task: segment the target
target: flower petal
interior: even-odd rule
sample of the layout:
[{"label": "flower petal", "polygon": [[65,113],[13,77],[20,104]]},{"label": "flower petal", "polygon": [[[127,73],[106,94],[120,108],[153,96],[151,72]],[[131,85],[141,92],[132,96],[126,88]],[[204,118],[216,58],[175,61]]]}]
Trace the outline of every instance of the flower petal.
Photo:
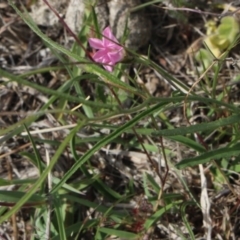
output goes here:
[{"label": "flower petal", "polygon": [[122,60],[124,56],[124,51],[123,49],[120,51],[110,51],[106,54],[108,54],[108,59],[109,57],[110,61],[116,63]]},{"label": "flower petal", "polygon": [[104,36],[109,39],[115,41],[113,42],[118,42],[116,38],[113,34],[110,27],[109,26],[104,29],[102,34],[103,36],[104,38]]},{"label": "flower petal", "polygon": [[95,49],[104,49],[105,48],[104,43],[102,40],[95,38],[89,38],[88,41],[91,47]]},{"label": "flower petal", "polygon": [[93,56],[93,60],[96,62],[101,63],[106,70],[110,72],[113,71],[114,65],[118,62],[122,60],[125,54],[124,48],[120,45],[118,41],[111,31],[110,27],[108,27],[103,30],[102,36],[102,40],[101,40],[94,38],[89,38],[89,43],[91,47],[96,49],[98,50]]},{"label": "flower petal", "polygon": [[95,53],[93,57],[94,61],[95,61],[102,64],[105,69],[110,72],[114,71],[113,70],[113,68],[115,64],[115,62],[112,62],[109,57],[108,54],[108,52],[104,50],[99,50],[99,51]]},{"label": "flower petal", "polygon": [[100,50],[96,52],[93,56],[94,61],[98,62],[99,63],[107,63],[111,61],[108,55],[108,51],[104,49],[105,50]]},{"label": "flower petal", "polygon": [[111,65],[103,65],[103,66],[107,71],[112,72],[113,70],[113,66]]},{"label": "flower petal", "polygon": [[119,45],[115,43],[119,43],[115,36],[113,34],[110,27],[109,26],[104,29],[102,34],[103,36],[102,38],[104,46],[106,47],[110,47],[119,46]]}]

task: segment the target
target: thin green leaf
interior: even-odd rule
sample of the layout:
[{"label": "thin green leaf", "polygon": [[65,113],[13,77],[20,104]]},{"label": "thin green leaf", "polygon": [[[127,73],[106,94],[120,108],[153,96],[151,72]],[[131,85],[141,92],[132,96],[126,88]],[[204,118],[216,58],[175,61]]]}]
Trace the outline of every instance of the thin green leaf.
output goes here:
[{"label": "thin green leaf", "polygon": [[205,152],[206,150],[202,145],[197,142],[196,141],[184,136],[176,135],[178,136],[169,136],[165,138],[170,139],[183,144],[191,149],[193,149],[199,152]]},{"label": "thin green leaf", "polygon": [[34,184],[36,181],[36,179],[29,179],[31,178],[25,179],[20,179],[8,180],[0,178],[0,186],[18,185],[29,184]]},{"label": "thin green leaf", "polygon": [[189,223],[187,219],[187,215],[185,211],[186,207],[189,205],[195,205],[195,203],[193,202],[184,202],[181,206],[181,214],[183,221],[184,222],[186,227],[187,227],[189,235],[190,235],[190,239],[193,240],[195,240],[194,234],[192,230],[192,228]]},{"label": "thin green leaf", "polygon": [[100,108],[109,108],[107,107],[113,108],[114,106],[112,105],[102,104],[86,100],[80,96],[76,97],[57,90],[57,91],[37,84],[23,79],[18,76],[11,74],[1,69],[0,70],[0,75],[7,78],[11,81],[14,81],[25,86],[28,86],[46,94],[56,96],[60,98],[62,98],[71,102],[80,103],[95,107],[97,106]]},{"label": "thin green leaf", "polygon": [[128,232],[115,229],[101,227],[100,229],[99,227],[99,231],[105,233],[109,235],[109,236],[112,235],[122,238],[129,239],[135,239],[139,236],[136,234]]},{"label": "thin green leaf", "polygon": [[[0,190],[0,200],[6,202],[13,203],[17,203],[21,197],[22,198],[26,194],[25,192],[17,191]],[[37,194],[34,194],[30,196],[30,197],[27,201],[27,203],[32,202],[30,203],[39,202],[46,202],[46,198],[41,196]]]},{"label": "thin green leaf", "polygon": [[177,168],[182,169],[186,167],[190,167],[205,163],[209,162],[212,160],[216,160],[226,158],[231,158],[232,156],[236,156],[240,154],[240,144],[236,144],[235,146],[231,147],[228,146],[223,148],[211,151],[208,152],[196,157],[192,158],[184,159],[180,162],[175,165]]},{"label": "thin green leaf", "polygon": [[43,170],[42,166],[41,157],[38,150],[37,149],[34,141],[26,125],[24,123],[25,130],[27,131],[29,139],[32,144],[32,145],[34,152],[36,161],[37,167],[39,171],[40,176]]},{"label": "thin green leaf", "polygon": [[64,224],[64,220],[62,212],[63,209],[61,203],[58,198],[55,198],[53,202],[54,204],[54,211],[56,214],[57,221],[58,225],[58,230],[59,236],[61,240],[65,240],[67,239],[66,236],[65,228]]},{"label": "thin green leaf", "polygon": [[203,123],[190,126],[186,127],[182,127],[175,129],[171,129],[156,131],[156,133],[153,133],[154,135],[159,136],[166,136],[185,135],[191,133],[197,133],[202,131],[211,130],[217,129],[217,128],[229,125],[235,124],[240,122],[240,114],[236,114],[226,118],[214,121],[207,123]]}]

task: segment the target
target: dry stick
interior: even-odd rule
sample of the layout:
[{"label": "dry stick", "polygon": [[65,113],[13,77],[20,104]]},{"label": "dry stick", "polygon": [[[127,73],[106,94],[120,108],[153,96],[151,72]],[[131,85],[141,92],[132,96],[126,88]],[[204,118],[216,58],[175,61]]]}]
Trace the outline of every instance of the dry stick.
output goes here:
[{"label": "dry stick", "polygon": [[31,143],[27,143],[19,147],[18,148],[11,151],[3,154],[1,155],[0,156],[0,160],[3,158],[8,156],[14,153],[19,152],[19,151],[28,147],[31,146]]},{"label": "dry stick", "polygon": [[196,9],[186,8],[182,7],[184,8],[172,7],[159,7],[163,9],[173,11],[171,10],[179,11],[192,12],[197,13],[202,15],[205,14],[203,15],[208,15],[217,16],[217,17],[221,15],[221,14],[209,12],[200,10],[201,9]]},{"label": "dry stick", "polygon": [[203,11],[199,9],[184,8],[170,7],[159,7],[163,9],[169,10],[184,11],[197,13],[203,15],[203,14],[206,15],[217,16],[215,17],[221,18],[225,16],[231,16],[239,11],[240,11],[240,9],[238,8],[235,10],[229,13],[215,13],[211,12]]}]

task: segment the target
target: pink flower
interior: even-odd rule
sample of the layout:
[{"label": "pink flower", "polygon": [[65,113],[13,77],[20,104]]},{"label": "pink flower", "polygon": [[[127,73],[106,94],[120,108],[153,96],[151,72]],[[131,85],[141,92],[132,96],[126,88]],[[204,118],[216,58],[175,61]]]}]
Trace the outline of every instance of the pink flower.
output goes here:
[{"label": "pink flower", "polygon": [[123,47],[120,46],[119,43],[113,34],[110,28],[111,27],[106,27],[103,31],[102,35],[102,40],[95,38],[89,38],[89,43],[91,47],[98,50],[93,56],[94,61],[103,64],[103,66],[107,71],[112,72],[115,64],[123,59],[124,55],[124,51]]}]

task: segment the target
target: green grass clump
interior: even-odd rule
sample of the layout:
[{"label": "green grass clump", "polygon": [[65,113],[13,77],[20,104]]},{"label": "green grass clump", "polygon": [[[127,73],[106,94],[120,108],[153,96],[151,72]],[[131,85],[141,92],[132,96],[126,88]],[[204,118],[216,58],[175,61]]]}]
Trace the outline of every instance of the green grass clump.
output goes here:
[{"label": "green grass clump", "polygon": [[[28,160],[38,171],[39,178],[11,179],[0,178],[1,188],[12,184],[16,188],[10,191],[0,190],[0,220],[1,224],[23,208],[33,209],[29,214],[29,220],[34,229],[30,239],[78,239],[82,237],[99,240],[114,236],[124,239],[142,239],[147,236],[152,240],[160,236],[167,222],[182,239],[195,239],[198,233],[190,212],[194,211],[201,217],[199,221],[203,224],[201,195],[204,189],[202,184],[190,186],[188,178],[192,178],[206,175],[211,178],[212,190],[217,192],[226,183],[232,191],[231,182],[232,172],[237,175],[240,170],[239,165],[240,147],[239,142],[240,130],[239,125],[240,121],[239,108],[230,96],[230,86],[223,87],[223,91],[219,91],[217,82],[226,56],[214,62],[209,72],[205,72],[198,80],[201,84],[191,88],[147,57],[126,49],[137,73],[134,77],[128,71],[130,64],[122,63],[117,65],[113,73],[109,73],[100,66],[91,61],[83,48],[75,42],[71,51],[50,39],[38,28],[26,11],[22,12],[10,1],[11,5],[22,19],[53,53],[61,64],[58,66],[43,68],[21,74],[14,74],[0,69],[0,74],[5,80],[4,84],[14,83],[19,87],[29,87],[44,97],[45,101],[39,109],[35,109],[20,121],[0,129],[0,141],[3,145],[15,138],[20,138],[31,146],[30,151],[20,151],[21,157]],[[171,94],[167,97],[155,97],[150,95],[146,87],[138,81],[138,74],[143,67],[157,71],[172,89]],[[119,170],[117,166],[126,159],[118,159],[111,150],[117,150],[144,154],[143,170],[136,168],[134,173],[127,172],[131,167]],[[52,89],[30,80],[35,75],[58,71],[66,77],[57,88]],[[78,35],[82,45],[87,49],[87,37],[91,26],[96,25],[94,13],[88,13],[85,26]],[[52,128],[33,130],[34,126],[43,119],[54,119]],[[67,166],[60,175],[54,175],[63,160]],[[179,122],[172,121],[173,115],[180,111]],[[211,219],[210,212],[206,211],[204,217]],[[176,152],[177,146],[181,148],[182,156]],[[130,100],[132,104],[126,108],[125,103]],[[197,114],[193,110],[193,104],[197,105]],[[207,234],[211,226],[204,225]],[[205,171],[203,175],[200,166],[204,166]],[[178,180],[180,187],[173,185]],[[195,121],[189,120],[197,115]],[[166,235],[170,236],[165,227]],[[201,119],[203,111],[205,118]],[[44,146],[44,151],[39,150]]]}]

